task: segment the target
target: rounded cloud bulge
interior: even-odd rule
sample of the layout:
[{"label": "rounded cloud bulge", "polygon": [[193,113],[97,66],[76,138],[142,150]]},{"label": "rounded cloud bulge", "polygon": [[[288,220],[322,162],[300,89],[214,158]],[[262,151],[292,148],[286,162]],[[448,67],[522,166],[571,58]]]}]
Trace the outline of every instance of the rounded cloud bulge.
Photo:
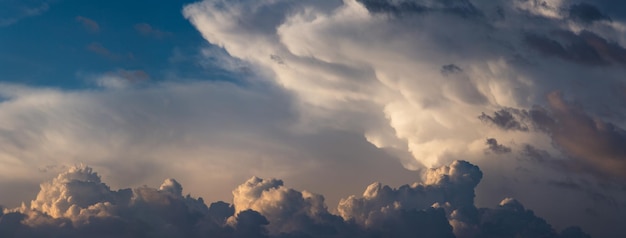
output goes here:
[{"label": "rounded cloud bulge", "polygon": [[[541,4],[530,1],[378,1],[356,0],[334,1],[216,1],[208,0],[186,6],[183,12],[209,42],[222,47],[232,56],[258,66],[261,75],[295,94],[300,101],[300,112],[317,120],[306,120],[307,126],[332,126],[351,129],[363,134],[370,142],[380,148],[407,151],[411,156],[402,156],[406,168],[413,168],[438,166],[467,155],[481,157],[485,138],[508,139],[513,137],[517,145],[527,144],[547,150],[559,150],[567,155],[568,149],[551,147],[543,142],[550,139],[548,133],[529,131],[523,135],[516,135],[476,119],[483,113],[489,114],[505,108],[528,110],[538,106],[549,107],[548,94],[559,90],[567,99],[577,101],[597,120],[611,122],[619,128],[624,128],[624,109],[599,106],[605,104],[625,103],[621,90],[624,86],[622,77],[625,55],[622,22],[597,19],[586,25],[575,19],[587,18],[582,7],[568,1],[550,1]],[[348,117],[346,121],[328,119]],[[607,90],[612,93],[596,93]]]},{"label": "rounded cloud bulge", "polygon": [[[608,230],[626,218],[623,187],[626,180],[623,168],[626,164],[622,145],[626,143],[626,105],[624,73],[626,51],[625,24],[622,14],[615,13],[610,6],[620,5],[612,1],[486,1],[474,0],[436,1],[422,0],[234,1],[206,0],[185,6],[183,13],[209,43],[222,47],[229,55],[255,66],[255,73],[267,82],[275,83],[295,97],[295,109],[300,115],[296,126],[302,130],[314,130],[322,128],[342,128],[364,136],[369,143],[399,159],[406,169],[419,170],[442,166],[461,159],[477,164],[489,174],[477,189],[476,202],[483,205],[496,203],[496,198],[514,196],[524,201],[549,220],[563,226],[569,223],[584,224],[596,234],[613,235]],[[572,210],[568,216],[562,210]]]},{"label": "rounded cloud bulge", "polygon": [[4,237],[182,237],[407,237],[530,237],[552,237],[557,238],[590,237],[578,227],[571,227],[559,232],[515,199],[506,198],[495,208],[477,208],[474,204],[474,187],[479,183],[482,173],[478,167],[465,161],[454,161],[451,165],[428,170],[425,181],[393,188],[376,183],[369,186],[362,196],[351,196],[341,201],[338,215],[329,212],[322,195],[285,187],[282,180],[253,177],[233,190],[232,204],[219,201],[207,205],[203,199],[184,194],[182,185],[173,179],[166,179],[158,189],[146,186],[111,190],[91,168],[83,165],[74,166],[51,180],[41,184],[41,188],[35,200],[14,209],[4,209],[0,214],[0,234]]}]

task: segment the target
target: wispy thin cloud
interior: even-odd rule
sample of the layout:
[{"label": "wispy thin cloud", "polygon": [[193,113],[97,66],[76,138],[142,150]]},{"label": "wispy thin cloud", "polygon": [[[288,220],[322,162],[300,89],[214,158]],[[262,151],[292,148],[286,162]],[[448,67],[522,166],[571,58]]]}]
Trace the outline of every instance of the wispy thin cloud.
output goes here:
[{"label": "wispy thin cloud", "polygon": [[150,75],[142,70],[134,70],[118,69],[117,71],[109,72],[96,78],[95,80],[98,86],[111,89],[125,89],[133,86],[140,83],[145,82],[150,79]]},{"label": "wispy thin cloud", "polygon": [[27,3],[14,1],[7,1],[9,2],[0,1],[0,27],[4,27],[12,25],[16,23],[25,18],[36,16],[41,14],[45,12],[49,9],[49,1],[35,1],[31,3]]},{"label": "wispy thin cloud", "polygon": [[100,31],[100,27],[98,23],[95,21],[89,18],[81,16],[77,16],[76,19],[76,21],[82,24],[82,26],[90,32],[94,33],[98,33]]},{"label": "wispy thin cloud", "polygon": [[87,50],[91,52],[95,53],[103,57],[107,58],[111,60],[126,60],[126,59],[130,60],[134,59],[134,55],[132,53],[122,54],[113,52],[107,48],[102,45],[102,44],[97,42],[93,42],[87,46]]},{"label": "wispy thin cloud", "polygon": [[147,23],[139,23],[134,25],[135,30],[142,35],[157,38],[159,39],[170,36],[173,34],[171,32],[163,31],[154,27],[151,25]]}]

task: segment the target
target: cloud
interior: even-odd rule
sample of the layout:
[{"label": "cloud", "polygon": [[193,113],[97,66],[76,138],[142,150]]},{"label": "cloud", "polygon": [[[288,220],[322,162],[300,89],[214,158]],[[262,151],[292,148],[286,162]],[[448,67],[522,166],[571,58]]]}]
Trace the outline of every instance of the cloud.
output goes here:
[{"label": "cloud", "polygon": [[504,198],[496,209],[483,209],[479,210],[481,218],[480,221],[481,231],[478,236],[481,237],[559,237],[556,233],[545,220],[535,216],[533,212],[529,210],[526,210],[522,204],[516,200],[511,198]]},{"label": "cloud", "polygon": [[[134,186],[159,182],[165,174],[185,182],[187,191],[215,200],[228,199],[230,190],[243,180],[253,175],[268,177],[277,176],[290,180],[294,186],[304,186],[327,195],[326,200],[335,203],[342,197],[357,192],[364,185],[374,180],[396,185],[412,177],[412,173],[404,169],[393,156],[369,144],[361,135],[344,131],[331,130],[305,131],[297,127],[298,116],[293,109],[291,96],[272,85],[251,81],[242,81],[241,85],[220,81],[195,81],[190,79],[177,81],[141,80],[134,82],[124,79],[122,75],[143,75],[139,72],[121,69],[100,75],[79,75],[94,84],[113,77],[123,83],[121,88],[114,84],[80,90],[65,90],[5,84],[0,86],[1,97],[6,99],[0,105],[0,138],[1,188],[0,201],[8,205],[16,205],[28,195],[37,193],[39,182],[74,164],[85,163],[97,168],[113,187]],[[213,193],[204,189],[208,186],[214,187]],[[320,178],[319,171],[325,171],[324,176]]]},{"label": "cloud", "polygon": [[[587,5],[571,1],[358,1],[292,1],[234,2],[207,0],[184,7],[183,13],[209,43],[222,47],[229,55],[249,64],[253,74],[275,83],[295,96],[295,111],[299,114],[299,127],[314,130],[325,128],[339,128],[363,135],[371,144],[397,157],[406,168],[416,170],[435,167],[460,159],[477,163],[497,175],[486,179],[484,195],[478,197],[484,202],[496,194],[503,196],[512,192],[550,216],[550,221],[574,219],[557,215],[557,210],[530,198],[531,191],[542,190],[543,200],[561,197],[545,184],[536,185],[536,180],[556,180],[571,176],[597,182],[622,183],[618,176],[605,177],[609,170],[595,171],[575,168],[580,164],[571,151],[559,144],[551,129],[562,126],[550,101],[551,92],[558,91],[580,103],[589,117],[625,128],[626,111],[619,107],[606,105],[622,105],[624,101],[620,88],[624,88],[622,50],[626,44],[623,18],[610,10],[619,3],[598,0],[592,4],[611,21],[603,20]],[[550,166],[528,160],[524,147],[547,153]],[[609,225],[603,226],[579,213],[576,219],[593,225],[593,233],[608,235]],[[486,146],[506,153],[485,153],[485,138],[494,138],[507,144],[491,143]],[[563,205],[580,212],[585,209],[572,203]],[[603,193],[610,197],[622,193],[608,190]],[[580,202],[591,205],[591,199]],[[611,205],[603,203],[608,212]],[[588,187],[600,188],[592,183]]]},{"label": "cloud", "polygon": [[[507,108],[494,112],[493,116],[488,115],[483,112],[478,118],[482,121],[488,123],[493,124],[505,130],[511,130],[528,131],[529,129],[527,125],[520,120],[526,119],[528,112],[517,110],[511,108]],[[515,118],[514,113],[518,117],[523,117],[520,119]]]},{"label": "cloud", "polygon": [[584,30],[577,34],[569,31],[563,31],[552,33],[556,38],[555,40],[545,36],[529,34],[525,39],[528,45],[544,54],[561,58],[570,61],[582,64],[595,65],[606,65],[614,62],[621,64],[626,63],[626,50],[618,44],[611,42],[600,36],[592,32]]},{"label": "cloud", "polygon": [[559,92],[554,92],[548,96],[549,102],[555,118],[558,122],[553,125],[550,130],[553,141],[559,145],[568,154],[582,163],[581,167],[591,166],[591,168],[601,175],[608,175],[626,178],[626,148],[623,146],[626,142],[626,131],[618,126],[590,116],[581,109],[565,101]]},{"label": "cloud", "polygon": [[[362,198],[352,196],[341,201],[338,208],[339,214],[347,220],[352,220],[367,227],[381,225],[389,217],[397,216],[404,210],[422,210],[434,206],[446,206],[449,216],[456,216],[450,220],[459,219],[463,221],[466,216],[474,216],[476,212],[474,206],[474,188],[479,182],[482,177],[482,172],[475,166],[463,161],[455,161],[452,165],[426,171],[424,175],[424,183],[415,183],[411,185],[405,185],[395,189],[376,183],[369,186],[363,194]],[[461,234],[468,232],[458,225],[454,233]]]},{"label": "cloud", "polygon": [[327,209],[323,196],[305,191],[301,192],[293,189],[285,188],[281,180],[273,179],[264,180],[256,177],[253,177],[238,187],[233,192],[233,203],[236,213],[247,210],[252,210],[257,211],[269,221],[267,228],[270,234],[274,235],[281,234],[295,234],[315,236],[320,233],[338,233],[347,232],[341,230],[349,230],[344,225],[340,217],[330,214]]},{"label": "cloud", "polygon": [[172,33],[170,32],[161,31],[161,30],[155,28],[149,24],[147,23],[139,23],[134,25],[135,30],[139,33],[145,36],[148,36],[153,37],[159,39],[172,35]]},{"label": "cloud", "polygon": [[12,25],[16,23],[25,18],[36,16],[41,14],[47,11],[50,7],[51,1],[40,0],[32,1],[16,1],[10,0],[8,1],[4,1],[0,3],[0,17],[0,27],[4,27]]},{"label": "cloud", "polygon": [[498,143],[498,141],[494,138],[488,138],[486,141],[487,146],[488,144],[488,149],[493,152],[499,154],[508,153],[512,152],[510,148]]},{"label": "cloud", "polygon": [[[208,230],[219,229],[219,224],[212,223],[210,211],[201,198],[196,199],[182,194],[182,186],[176,181],[172,179],[166,179],[159,189],[143,187],[113,191],[105,184],[101,182],[100,176],[89,167],[83,166],[75,166],[48,182],[41,185],[41,189],[36,199],[32,201],[30,207],[25,205],[14,210],[5,210],[0,220],[2,231],[12,237],[37,237],[52,236],[79,237],[89,234],[99,237],[198,237]],[[3,227],[11,216],[21,221],[19,225],[14,227]]]},{"label": "cloud", "polygon": [[[36,199],[32,201],[30,206],[24,205],[15,209],[4,209],[0,215],[0,234],[10,237],[47,237],[51,236],[80,237],[88,234],[95,237],[325,237],[412,237],[418,234],[424,237],[455,237],[452,228],[461,237],[560,237],[551,226],[514,199],[505,198],[496,209],[473,207],[473,191],[482,175],[478,167],[463,161],[456,161],[452,165],[426,171],[422,183],[393,189],[386,186],[381,190],[381,184],[373,184],[366,190],[362,198],[351,197],[341,203],[339,209],[342,217],[328,213],[322,196],[283,187],[282,180],[253,177],[233,190],[233,206],[223,202],[216,202],[207,207],[203,199],[183,194],[183,186],[174,179],[166,179],[158,189],[145,186],[114,191],[101,181],[101,177],[89,167],[82,165],[72,167],[48,182],[42,184]],[[347,210],[376,219],[374,223],[364,223],[353,214],[347,214]],[[473,233],[460,232],[458,219],[471,224]],[[568,228],[562,233],[572,237],[586,234],[578,228]],[[461,214],[469,211],[473,214],[469,216]],[[432,206],[426,204],[435,202]]]},{"label": "cloud", "polygon": [[588,3],[583,2],[576,4],[572,4],[569,9],[569,17],[575,20],[583,22],[588,24],[592,23],[596,21],[611,21],[611,18],[602,13],[597,7],[593,5]]},{"label": "cloud", "polygon": [[[624,220],[623,202],[607,203],[612,198],[622,198],[625,191],[615,184],[621,182],[605,175],[611,169],[605,166],[569,167],[583,164],[591,155],[561,145],[570,141],[554,135],[555,128],[578,129],[560,123],[557,107],[545,96],[556,90],[580,104],[582,113],[567,109],[564,118],[591,118],[615,128],[625,128],[621,50],[625,44],[622,18],[607,7],[608,1],[597,1],[593,4],[613,21],[593,21],[591,25],[572,19],[568,11],[571,1],[205,1],[190,5],[183,12],[209,42],[224,49],[202,52],[209,62],[213,58],[228,68],[246,71],[246,79],[230,83],[175,78],[131,88],[123,83],[123,73],[112,71],[115,80],[104,80],[100,89],[61,90],[20,85],[0,85],[0,176],[5,181],[18,180],[27,185],[46,178],[60,169],[48,169],[48,173],[32,173],[48,166],[89,162],[115,187],[157,184],[166,174],[186,183],[185,190],[217,200],[226,198],[225,192],[251,176],[287,178],[297,188],[305,187],[329,195],[326,201],[356,193],[355,190],[372,181],[382,180],[373,190],[396,198],[375,198],[385,202],[384,207],[371,211],[364,208],[354,216],[365,219],[380,217],[397,231],[413,231],[401,221],[413,220],[443,237],[453,233],[477,234],[481,231],[480,209],[468,203],[469,193],[474,195],[472,202],[488,206],[513,195],[558,228],[579,223],[585,230],[602,237],[624,235],[614,229]],[[251,198],[251,205],[262,211],[237,210],[246,215],[229,214],[231,207],[216,204],[219,214],[206,219],[208,230],[221,225],[228,214],[229,227],[214,228],[225,236],[285,236],[334,234],[362,238],[361,234],[398,235],[379,227],[364,228],[364,224],[331,213],[307,213],[320,200],[310,193],[277,185],[274,179],[261,195],[241,194]],[[449,179],[460,170],[469,178],[394,187],[412,175],[395,163],[423,172],[462,159],[480,165],[487,175],[477,188],[472,167],[459,163],[435,173]],[[157,224],[162,234],[177,234],[178,230],[196,231],[196,228],[173,222],[167,227],[170,218],[157,220],[177,212],[146,212],[138,224]],[[551,236],[557,234],[525,212],[512,212],[516,233],[527,234],[522,231],[538,223],[541,232]],[[426,205],[407,211],[392,204],[404,204],[399,190],[418,193],[421,187],[427,196],[418,199]],[[557,187],[545,181],[565,181],[568,176],[608,200],[593,200],[584,191]],[[142,203],[148,208],[169,202],[157,188],[137,190],[135,194],[151,201]],[[70,233],[71,218],[42,218],[41,222]],[[512,153],[485,153],[486,138],[497,138],[494,149],[503,141]],[[94,43],[91,50],[110,59],[131,58]],[[596,139],[613,133],[587,123],[580,123]],[[86,216],[93,217],[96,211],[117,212],[106,205],[92,209],[79,207]],[[450,186],[458,200],[437,199]],[[164,183],[168,191],[179,191],[172,180]],[[304,234],[280,233],[296,227]],[[582,150],[605,152],[592,144]],[[274,201],[290,209],[282,210],[268,201]],[[19,220],[21,215],[11,215],[7,220]],[[130,231],[135,223],[125,226],[121,231]],[[199,224],[179,217],[182,223]],[[59,204],[57,207],[66,214],[68,210]],[[101,227],[85,228],[108,231]]]},{"label": "cloud", "polygon": [[130,70],[118,69],[117,71],[109,72],[99,76],[91,76],[87,78],[96,82],[96,84],[101,87],[111,89],[126,89],[133,86],[144,83],[151,78],[145,71],[141,70]]},{"label": "cloud", "polygon": [[[437,37],[447,37],[444,33],[422,36],[427,39],[416,40],[414,35],[407,31],[387,32],[383,29],[395,29],[417,19],[410,18],[390,19],[370,14],[359,2],[347,1],[333,11],[321,4],[306,3],[291,5],[292,9],[311,7],[314,21],[302,15],[273,16],[283,19],[264,23],[276,25],[260,26],[257,31],[248,31],[245,25],[238,26],[235,19],[242,17],[242,22],[258,22],[254,17],[263,11],[234,4],[227,5],[232,11],[217,11],[210,1],[186,7],[185,13],[210,42],[222,46],[233,56],[256,64],[272,72],[271,78],[287,89],[296,93],[308,108],[314,108],[325,113],[314,113],[307,108],[305,113],[315,117],[322,117],[318,121],[348,113],[342,108],[348,108],[365,113],[371,119],[354,129],[367,136],[372,143],[382,148],[406,150],[415,156],[415,161],[405,161],[406,166],[412,168],[436,165],[448,155],[459,153],[469,148],[453,146],[471,143],[479,138],[471,136],[474,132],[448,134],[456,129],[461,130],[467,125],[477,124],[476,118],[470,118],[465,114],[485,106],[491,96],[487,97],[478,77],[472,77],[474,69],[465,66],[462,73],[444,75],[439,72],[442,65],[464,65],[451,59],[438,58],[436,51],[452,47],[459,42],[451,42],[451,46],[439,46],[433,43],[439,41]],[[462,21],[456,18],[448,19],[439,13],[428,14],[446,21]],[[384,41],[384,37],[396,37],[391,45],[375,44]],[[266,46],[253,49],[246,47],[257,41]],[[363,41],[358,32],[367,32],[369,41]],[[391,59],[412,64],[389,64]],[[328,49],[329,45],[344,45],[333,51]],[[434,50],[417,53],[417,47]],[[413,111],[423,111],[428,113],[406,113]],[[428,57],[428,61],[421,59],[418,55]],[[338,127],[351,127],[348,125],[332,125]],[[240,11],[251,11],[240,16]]]},{"label": "cloud", "polygon": [[76,19],[76,21],[80,23],[89,31],[93,33],[97,33],[100,31],[100,27],[98,23],[95,21],[91,19],[81,16],[77,16]]},{"label": "cloud", "polygon": [[[479,151],[468,145],[505,133],[486,128],[469,115],[499,110],[495,116],[484,115],[479,118],[507,130],[528,131],[529,127],[514,117],[528,117],[518,113],[529,112],[535,107],[548,105],[544,95],[562,86],[567,73],[562,70],[571,67],[565,62],[554,62],[548,55],[589,66],[621,64],[619,38],[612,37],[620,30],[604,24],[601,30],[585,29],[574,30],[556,19],[567,19],[564,12],[557,11],[563,4],[554,1],[545,4],[497,2],[492,3],[460,1],[446,2],[418,1],[345,1],[341,4],[302,2],[285,5],[282,1],[274,3],[261,3],[245,6],[239,3],[220,4],[209,1],[186,6],[184,13],[209,42],[221,46],[231,55],[263,69],[267,77],[297,95],[304,105],[301,110],[318,121],[347,114],[345,108],[354,108],[374,118],[353,129],[364,134],[370,142],[381,148],[405,150],[412,154],[414,161],[404,161],[406,167],[434,166],[468,153],[478,155]],[[611,78],[607,83],[591,85],[600,89],[618,81],[618,66],[609,68]],[[458,26],[446,31],[432,23]],[[575,95],[591,94],[574,88],[567,88]],[[530,29],[519,22],[531,16]],[[273,9],[271,20],[259,20],[269,15],[265,9]],[[249,22],[255,22],[256,30],[249,29]],[[577,77],[594,77],[588,73],[581,73]],[[546,71],[541,64],[558,70]],[[350,125],[331,125],[346,128]],[[394,17],[386,16],[385,12],[390,12]],[[407,15],[404,11],[417,13]]]},{"label": "cloud", "polygon": [[132,53],[122,54],[116,53],[103,46],[102,44],[97,42],[93,42],[86,47],[88,51],[90,51],[101,56],[110,60],[133,60],[134,58],[133,54]]},{"label": "cloud", "polygon": [[371,12],[378,13],[389,13],[400,16],[406,14],[425,14],[431,12],[443,12],[463,16],[463,17],[478,16],[482,14],[471,2],[466,0],[456,1],[445,1],[441,2],[435,1],[414,1],[410,0],[398,1],[387,1],[365,0],[357,0],[361,3]]}]

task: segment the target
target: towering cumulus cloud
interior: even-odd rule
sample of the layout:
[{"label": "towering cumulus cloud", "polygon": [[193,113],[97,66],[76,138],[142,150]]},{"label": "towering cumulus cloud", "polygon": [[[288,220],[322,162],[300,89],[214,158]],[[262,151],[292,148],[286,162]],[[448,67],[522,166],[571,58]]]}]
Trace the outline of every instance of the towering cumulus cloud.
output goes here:
[{"label": "towering cumulus cloud", "polygon": [[[208,0],[185,7],[184,13],[209,42],[223,47],[230,55],[254,63],[264,75],[299,96],[304,114],[318,118],[348,118],[344,121],[316,120],[363,133],[370,142],[378,147],[408,151],[413,158],[405,158],[405,165],[410,168],[439,165],[467,154],[479,156],[486,137],[512,137],[509,129],[531,133],[515,138],[516,143],[547,147],[532,138],[546,138],[550,134],[528,131],[525,125],[511,124],[492,127],[475,118],[479,115],[508,108],[527,110],[539,105],[547,106],[551,100],[546,95],[558,89],[565,97],[581,102],[583,110],[598,121],[612,121],[616,129],[624,126],[624,109],[599,107],[603,104],[624,104],[622,72],[626,55],[623,22],[611,18],[594,5],[567,1],[472,1],[466,0],[444,1],[411,0],[389,1],[350,0],[338,1],[230,1]],[[626,164],[626,159],[622,156],[614,159],[616,164]],[[507,114],[502,114],[494,119],[504,120]],[[568,147],[558,147],[565,153],[570,152]]]},{"label": "towering cumulus cloud", "polygon": [[233,190],[233,205],[219,201],[207,206],[202,199],[183,195],[183,186],[173,179],[166,179],[158,189],[145,186],[133,189],[111,190],[89,166],[75,166],[48,182],[42,184],[36,199],[28,207],[25,203],[21,208],[6,209],[0,213],[0,236],[5,237],[269,237],[429,237],[436,238],[459,237],[589,237],[577,227],[567,228],[560,234],[547,223],[514,199],[506,198],[495,209],[474,207],[474,187],[481,181],[482,173],[478,167],[464,161],[454,161],[451,165],[429,170],[425,174],[421,182],[394,188],[375,183],[368,187],[362,197],[352,196],[342,200],[338,207],[339,215],[329,213],[322,195],[286,188],[281,180],[253,177]]},{"label": "towering cumulus cloud", "polygon": [[[249,63],[260,77],[278,85],[294,95],[302,128],[339,128],[363,135],[371,144],[394,155],[409,169],[423,169],[444,165],[459,159],[471,161],[494,173],[480,189],[486,193],[476,198],[482,203],[492,203],[491,195],[513,193],[541,208],[541,212],[563,227],[569,221],[584,224],[597,235],[617,236],[610,230],[626,217],[625,189],[626,141],[626,82],[623,77],[626,64],[626,23],[624,13],[612,9],[621,3],[607,0],[594,1],[560,0],[533,1],[483,0],[463,0],[441,1],[419,0],[236,1],[207,0],[184,7],[183,12],[208,41],[225,49],[230,56]],[[390,202],[377,214],[353,214],[356,221],[366,224],[396,206]],[[412,193],[434,189],[434,185],[401,188],[397,193]],[[471,219],[477,211],[458,211],[461,226],[474,226],[463,221]],[[456,204],[438,204],[443,208],[457,210]],[[374,186],[371,191],[385,193],[386,188]],[[562,213],[563,209],[573,210],[568,217]],[[368,204],[368,192],[362,206]]]}]

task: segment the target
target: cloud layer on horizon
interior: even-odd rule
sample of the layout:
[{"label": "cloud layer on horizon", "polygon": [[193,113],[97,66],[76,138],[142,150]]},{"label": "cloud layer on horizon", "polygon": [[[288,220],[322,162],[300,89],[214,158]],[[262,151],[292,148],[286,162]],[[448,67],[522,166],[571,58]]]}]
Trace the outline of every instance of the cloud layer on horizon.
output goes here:
[{"label": "cloud layer on horizon", "polygon": [[424,175],[423,181],[393,189],[376,182],[369,186],[361,197],[351,196],[340,203],[338,216],[328,211],[322,195],[286,188],[281,180],[253,177],[233,190],[233,204],[215,202],[207,206],[203,199],[184,194],[182,185],[173,179],[166,179],[158,189],[145,186],[132,189],[111,190],[91,168],[83,165],[71,167],[50,181],[41,184],[41,189],[34,200],[15,209],[4,209],[0,214],[0,234],[4,237],[49,237],[53,236],[74,237],[260,237],[400,237],[501,237],[550,237],[559,238],[590,237],[577,227],[568,228],[559,234],[549,224],[526,209],[516,199],[506,198],[495,208],[478,208],[474,206],[474,188],[480,181],[482,174],[479,168],[465,161],[455,161],[451,165],[429,170]]}]

